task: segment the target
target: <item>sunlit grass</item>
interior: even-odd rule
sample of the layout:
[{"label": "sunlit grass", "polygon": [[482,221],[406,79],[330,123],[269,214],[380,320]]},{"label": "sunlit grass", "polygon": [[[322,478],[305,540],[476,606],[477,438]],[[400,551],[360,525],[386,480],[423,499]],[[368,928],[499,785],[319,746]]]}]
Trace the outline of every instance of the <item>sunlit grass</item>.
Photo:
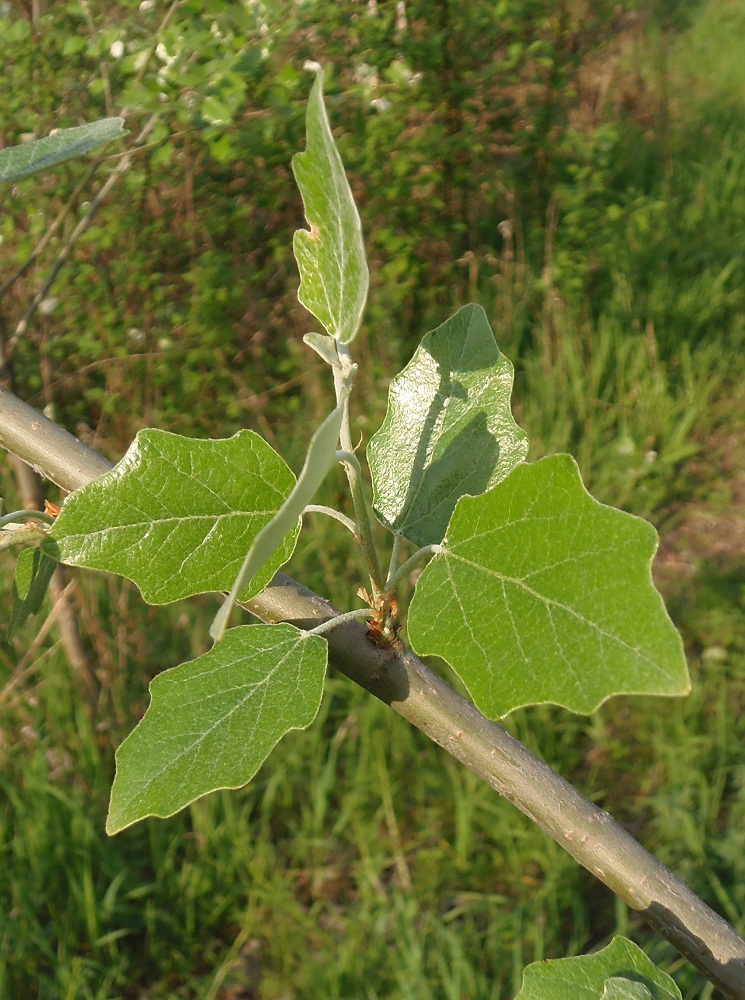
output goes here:
[{"label": "sunlit grass", "polygon": [[625,330],[610,318],[585,333],[567,321],[557,334],[547,357],[545,351],[518,360],[514,408],[531,441],[530,459],[566,450],[576,457],[588,489],[599,499],[656,521],[678,501],[689,500],[698,487],[691,471],[699,467],[695,459],[709,460],[712,446],[710,438],[736,416],[744,402],[745,363],[740,356],[728,356],[717,342],[692,347],[682,342],[675,358],[660,358],[653,330],[643,334]]},{"label": "sunlit grass", "polygon": [[[244,986],[248,996],[510,997],[517,991],[522,965],[538,958],[577,953],[624,929],[644,943],[655,939],[530,822],[388,710],[341,678],[331,678],[319,720],[308,731],[287,736],[246,791],[211,795],[171,821],[147,821],[109,841],[103,830],[113,747],[100,719],[82,702],[62,661],[50,659],[41,682],[4,716],[0,840],[3,846],[1,995],[56,997],[152,996],[216,997],[231,984]],[[741,761],[745,647],[743,581],[722,593],[717,579],[703,579],[672,605],[689,641],[696,689],[688,700],[617,699],[588,720],[551,708],[520,711],[507,720],[507,727],[613,814],[729,919],[742,922],[745,869],[740,833],[745,816]],[[143,710],[139,663],[130,662],[124,697],[135,714]],[[704,994],[700,980],[683,965],[676,974],[691,1000]],[[657,944],[654,955],[677,965],[669,949]],[[707,651],[726,637],[715,656]]]},{"label": "sunlit grass", "polygon": [[718,0],[714,3],[704,3],[695,8],[688,31],[672,40],[669,55],[669,64],[674,86],[686,91],[689,100],[697,98],[708,105],[715,104],[742,103],[745,98],[745,60],[743,60],[742,39],[745,35],[745,9],[739,0]]}]

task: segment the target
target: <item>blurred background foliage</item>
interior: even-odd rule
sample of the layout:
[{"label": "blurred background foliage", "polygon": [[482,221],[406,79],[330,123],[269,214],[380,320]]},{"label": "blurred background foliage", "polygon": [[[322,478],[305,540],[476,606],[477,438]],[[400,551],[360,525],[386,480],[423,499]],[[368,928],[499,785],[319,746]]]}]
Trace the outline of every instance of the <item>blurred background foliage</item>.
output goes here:
[{"label": "blurred background foliage", "polygon": [[[623,698],[586,721],[549,708],[513,714],[510,729],[612,812],[743,932],[745,781],[742,759],[745,580],[745,280],[744,8],[735,0],[405,0],[186,0],[168,5],[158,0],[0,2],[0,140],[5,146],[126,109],[128,141],[90,164],[74,162],[0,192],[0,343],[3,383],[115,460],[144,425],[219,437],[251,425],[299,465],[308,422],[326,413],[332,396],[322,366],[300,340],[313,322],[297,304],[291,234],[304,220],[289,161],[303,147],[309,59],[325,64],[328,112],[362,217],[371,265],[370,309],[355,354],[362,364],[357,423],[365,441],[383,418],[386,385],[425,333],[465,301],[481,301],[516,368],[515,414],[531,436],[531,456],[570,449],[595,496],[651,518],[663,534],[657,576],[689,649],[697,692],[684,703]],[[127,582],[76,577],[72,597],[95,675],[87,684],[66,663],[50,619],[0,647],[0,850],[0,997],[508,997],[517,992],[524,963],[601,945],[616,929],[650,942],[632,916],[521,817],[348,683],[333,678],[319,724],[284,741],[246,792],[209,798],[168,823],[147,822],[109,843],[102,832],[114,748],[144,710],[148,677],[207,648],[211,598],[156,612],[144,607]],[[346,607],[360,582],[360,560],[349,559],[333,527],[314,519],[290,568],[296,576]],[[650,947],[691,999],[715,996],[659,942]],[[325,500],[344,506],[341,478],[331,478]],[[0,588],[8,604],[12,562],[4,555]],[[11,503],[14,477],[4,465],[1,493]],[[96,194],[116,169],[122,172],[97,208]],[[73,232],[94,206],[91,222],[78,239]]]}]

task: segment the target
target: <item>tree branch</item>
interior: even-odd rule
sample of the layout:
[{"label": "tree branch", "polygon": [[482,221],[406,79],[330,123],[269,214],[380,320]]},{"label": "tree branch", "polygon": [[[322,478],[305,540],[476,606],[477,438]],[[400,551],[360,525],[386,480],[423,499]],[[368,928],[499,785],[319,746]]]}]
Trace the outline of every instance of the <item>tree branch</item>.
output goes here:
[{"label": "tree branch", "polygon": [[0,445],[23,460],[43,476],[68,491],[75,490],[108,471],[112,467],[110,462],[53,422],[0,386]]},{"label": "tree branch", "polygon": [[[379,649],[366,639],[364,627],[349,620],[328,634],[330,663],[390,707],[504,796],[622,899],[685,956],[729,999],[740,1000],[745,996],[745,943],[732,928],[638,843],[610,815],[585,799],[567,782],[497,724],[489,721],[404,647]],[[12,395],[0,389],[0,443],[65,489],[74,490],[111,468],[110,462]],[[328,602],[280,572],[268,587],[245,606],[265,622],[287,621],[307,630],[338,614]]]}]

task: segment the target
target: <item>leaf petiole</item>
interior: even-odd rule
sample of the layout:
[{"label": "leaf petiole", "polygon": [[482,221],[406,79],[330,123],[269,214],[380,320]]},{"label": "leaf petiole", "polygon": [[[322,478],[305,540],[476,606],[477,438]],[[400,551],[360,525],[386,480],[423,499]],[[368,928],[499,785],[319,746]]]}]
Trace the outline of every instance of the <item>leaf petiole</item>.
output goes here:
[{"label": "leaf petiole", "polygon": [[400,557],[400,552],[403,539],[400,534],[394,533],[388,572],[386,580],[386,589],[390,591],[394,586],[393,582],[397,577],[397,569]]},{"label": "leaf petiole", "polygon": [[366,619],[371,616],[371,610],[368,608],[364,609],[357,609],[343,613],[327,620],[314,628],[305,631],[305,636],[316,635],[322,635],[327,632],[348,621]]},{"label": "leaf petiole", "polygon": [[304,509],[303,514],[310,513],[322,513],[337,520],[341,523],[355,536],[358,534],[358,528],[354,521],[339,511],[324,505],[309,504]]},{"label": "leaf petiole", "polygon": [[[390,591],[395,589],[399,583],[414,567],[421,559],[427,556],[435,555],[443,551],[442,545],[438,544],[430,544],[419,549],[400,566],[395,572],[391,571],[385,588]],[[396,536],[396,540],[399,540],[400,536]]]},{"label": "leaf petiole", "polygon": [[376,601],[384,591],[384,579],[372,535],[370,507],[364,493],[361,466],[355,454],[351,434],[349,414],[349,401],[358,367],[352,360],[348,347],[344,344],[338,344],[339,364],[333,368],[334,385],[337,402],[342,411],[340,435],[341,450],[337,452],[337,458],[343,465],[346,473],[355,510],[356,521],[358,528],[357,535],[366,561],[373,597]]},{"label": "leaf petiole", "polygon": [[41,521],[48,524],[53,524],[54,520],[49,514],[35,510],[23,509],[6,514],[0,518],[0,529],[8,525],[21,521],[34,520]]}]

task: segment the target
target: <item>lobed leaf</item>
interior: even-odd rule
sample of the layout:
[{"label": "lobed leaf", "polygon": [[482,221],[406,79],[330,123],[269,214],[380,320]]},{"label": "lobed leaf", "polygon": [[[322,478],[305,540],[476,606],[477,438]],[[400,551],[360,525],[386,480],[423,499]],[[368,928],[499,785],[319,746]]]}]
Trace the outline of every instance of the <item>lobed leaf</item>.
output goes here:
[{"label": "lobed leaf", "polygon": [[[262,528],[271,521],[293,488],[296,479],[282,458],[256,433],[244,429],[228,439],[197,440],[154,429],[140,431],[122,460],[108,473],[67,497],[48,537],[56,544],[55,556],[65,563],[116,573],[133,581],[150,604],[164,604],[202,592],[230,590],[247,553]],[[299,527],[297,520],[257,575],[245,581],[238,596],[244,601],[261,590],[293,551]]]},{"label": "lobed leaf", "polygon": [[360,219],[330,127],[323,99],[323,72],[319,70],[309,98],[306,117],[307,143],[305,151],[293,156],[292,167],[302,198],[310,231],[299,230],[294,233],[293,246],[301,277],[298,299],[324,326],[329,334],[343,344],[351,342],[359,329],[367,296],[369,277]]},{"label": "lobed leaf", "polygon": [[452,665],[467,686],[475,703],[488,717],[500,717],[520,706],[550,702],[577,712],[592,713],[605,699],[620,693],[679,695],[689,692],[689,681],[682,643],[652,582],[650,565],[657,546],[657,534],[648,522],[598,503],[585,489],[573,458],[561,455],[517,467],[508,478],[482,497],[462,497],[454,511],[442,548],[420,575],[410,610],[408,628],[411,644],[420,655],[438,655]]},{"label": "lobed leaf", "polygon": [[569,958],[539,961],[527,966],[524,971],[522,987],[514,1000],[590,1000],[678,1000],[682,1000],[680,991],[671,977],[656,967],[639,947],[627,939],[617,935],[607,947],[594,954]]},{"label": "lobed leaf", "polygon": [[372,473],[375,513],[385,525],[420,546],[440,542],[459,497],[468,494],[479,495],[497,484],[527,455],[528,439],[513,419],[510,406],[514,367],[500,352],[483,308],[469,304],[424,337],[412,360],[390,384],[388,409],[383,423],[368,445],[368,459]]},{"label": "lobed leaf", "polygon": [[143,719],[122,744],[116,754],[116,769],[107,821],[107,833],[114,834],[146,816],[169,817],[204,794],[218,789],[242,787],[252,778],[281,737],[291,730],[308,727],[319,710],[327,664],[327,641],[320,636],[308,635],[290,624],[240,626],[227,631],[224,638],[206,654],[158,675],[150,684],[151,703]]},{"label": "lobed leaf", "polygon": [[58,130],[51,135],[16,146],[0,150],[0,183],[12,182],[47,169],[67,160],[87,153],[127,134],[123,126],[123,119],[118,117],[104,119],[77,127]]}]

